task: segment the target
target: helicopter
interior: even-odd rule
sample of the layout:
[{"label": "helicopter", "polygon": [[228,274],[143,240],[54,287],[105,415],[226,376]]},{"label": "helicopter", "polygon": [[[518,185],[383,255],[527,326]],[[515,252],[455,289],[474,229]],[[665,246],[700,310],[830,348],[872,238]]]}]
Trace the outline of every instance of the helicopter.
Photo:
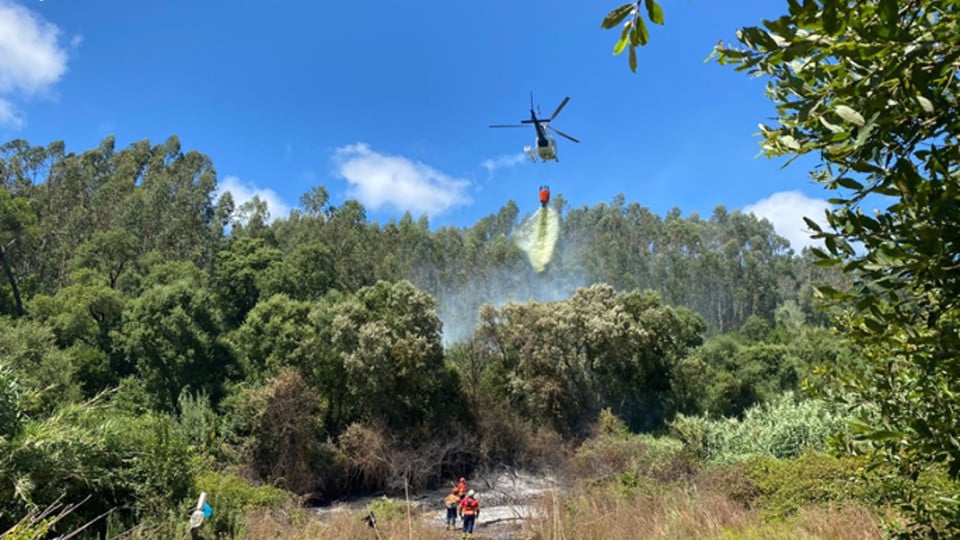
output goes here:
[{"label": "helicopter", "polygon": [[545,163],[550,160],[559,161],[557,155],[556,140],[547,132],[550,130],[563,137],[576,143],[581,142],[549,125],[550,122],[554,120],[570,99],[569,97],[565,97],[552,115],[548,118],[538,118],[539,107],[534,111],[533,95],[531,91],[530,96],[530,120],[521,120],[521,124],[497,125],[490,125],[491,128],[522,127],[532,123],[536,130],[536,153],[533,146],[525,146],[523,149],[525,153],[533,162],[537,162],[537,155]]}]

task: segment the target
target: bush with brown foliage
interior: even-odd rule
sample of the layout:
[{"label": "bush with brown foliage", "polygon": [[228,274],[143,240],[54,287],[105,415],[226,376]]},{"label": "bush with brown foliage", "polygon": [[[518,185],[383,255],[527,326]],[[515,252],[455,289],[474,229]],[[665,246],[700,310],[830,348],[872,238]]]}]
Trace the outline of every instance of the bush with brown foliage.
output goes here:
[{"label": "bush with brown foliage", "polygon": [[339,477],[340,464],[336,449],[322,441],[322,426],[320,416],[320,401],[315,389],[308,385],[298,371],[290,369],[281,372],[264,387],[254,392],[259,408],[253,421],[252,432],[251,461],[253,469],[258,476],[293,493],[301,494],[318,490],[336,488],[330,480]]},{"label": "bush with brown foliage", "polygon": [[339,439],[339,447],[346,458],[345,467],[349,479],[348,483],[360,489],[375,489],[383,485],[385,480],[390,474],[392,455],[384,430],[365,426],[360,424],[350,424]]},{"label": "bush with brown foliage", "polygon": [[566,464],[566,471],[572,479],[596,484],[613,481],[624,481],[628,484],[636,484],[635,480],[642,477],[665,483],[686,480],[693,476],[698,468],[695,458],[680,441],[670,437],[656,437],[644,434],[638,435],[631,434],[625,423],[608,409],[603,409],[598,417],[592,430],[594,436],[582,443]]},{"label": "bush with brown foliage", "polygon": [[473,461],[463,464],[482,468],[513,467],[530,471],[555,470],[564,464],[569,455],[570,443],[549,426],[535,426],[527,420],[501,406],[489,406],[476,411],[476,443],[474,447]]},{"label": "bush with brown foliage", "polygon": [[406,490],[418,490],[435,487],[447,478],[463,475],[475,466],[475,438],[461,430],[451,429],[449,434],[437,434],[423,440],[412,441],[400,439],[382,427],[355,424],[349,426],[339,438],[339,449],[344,457],[349,487],[354,490],[366,492],[383,490],[392,493],[402,493]]}]

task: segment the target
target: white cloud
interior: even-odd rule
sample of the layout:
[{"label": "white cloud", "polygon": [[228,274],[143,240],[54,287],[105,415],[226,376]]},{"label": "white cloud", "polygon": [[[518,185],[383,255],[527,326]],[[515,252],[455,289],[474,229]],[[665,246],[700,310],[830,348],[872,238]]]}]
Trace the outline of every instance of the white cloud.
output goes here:
[{"label": "white cloud", "polygon": [[809,218],[823,227],[828,228],[823,211],[831,207],[826,200],[811,198],[798,191],[774,193],[770,196],[744,208],[744,213],[752,213],[759,218],[765,218],[771,222],[778,234],[788,239],[795,252],[799,253],[804,247],[818,245],[819,241],[810,238],[811,232],[804,221],[803,216]]},{"label": "white cloud", "polygon": [[454,207],[468,204],[473,201],[466,193],[469,184],[469,180],[453,178],[425,164],[400,156],[389,156],[374,151],[364,142],[337,148],[334,153],[334,161],[337,167],[337,174],[350,184],[348,196],[357,200],[366,207],[376,210],[383,206],[392,206],[401,211],[409,211],[415,215],[426,213],[431,216],[436,216]]},{"label": "white cloud", "polygon": [[0,97],[0,126],[8,126],[17,129],[23,127],[24,123],[23,119],[10,102]]},{"label": "white cloud", "polygon": [[220,197],[225,192],[230,192],[234,201],[235,208],[239,209],[241,205],[251,200],[256,196],[266,203],[269,211],[271,221],[281,217],[287,217],[290,212],[290,207],[286,205],[278,194],[270,189],[259,188],[251,183],[247,183],[234,176],[226,176],[218,186],[215,195],[215,199]]},{"label": "white cloud", "polygon": [[0,100],[0,125],[23,127],[23,119],[9,99],[14,93],[27,98],[47,91],[66,73],[67,53],[58,42],[60,31],[58,27],[44,20],[26,8],[8,0],[0,0]]},{"label": "white cloud", "polygon": [[515,154],[501,156],[491,159],[485,160],[482,165],[488,170],[488,173],[492,173],[496,169],[513,167],[528,159],[522,151]]}]

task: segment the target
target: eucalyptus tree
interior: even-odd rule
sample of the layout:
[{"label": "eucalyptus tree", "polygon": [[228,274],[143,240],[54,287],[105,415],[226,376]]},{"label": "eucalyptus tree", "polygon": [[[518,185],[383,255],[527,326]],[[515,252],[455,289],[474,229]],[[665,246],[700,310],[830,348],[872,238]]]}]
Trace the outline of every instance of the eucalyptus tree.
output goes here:
[{"label": "eucalyptus tree", "polygon": [[29,236],[36,233],[36,219],[27,200],[21,197],[17,197],[6,187],[0,185],[0,262],[6,283],[9,287],[10,309],[5,309],[5,295],[0,295],[0,314],[7,312],[19,317],[25,314],[23,300],[19,283],[20,277],[17,273],[17,263],[24,256],[22,246],[26,243]]}]

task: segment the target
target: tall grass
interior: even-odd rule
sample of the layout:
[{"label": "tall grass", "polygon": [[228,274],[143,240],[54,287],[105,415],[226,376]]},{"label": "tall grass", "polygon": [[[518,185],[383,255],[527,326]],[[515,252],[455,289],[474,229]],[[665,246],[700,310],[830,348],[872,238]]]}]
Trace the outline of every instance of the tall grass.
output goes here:
[{"label": "tall grass", "polygon": [[[370,540],[380,538],[387,540],[449,540],[458,536],[416,516],[409,520],[379,520],[375,531],[359,514],[338,513],[325,522],[311,516],[308,521],[300,523],[291,522],[286,515],[275,512],[252,512],[248,517],[249,525],[244,539],[311,540]],[[477,540],[484,537],[476,535]]]},{"label": "tall grass", "polygon": [[539,511],[526,527],[531,538],[556,540],[733,538],[836,539],[871,539],[884,537],[875,494],[855,477],[862,462],[816,453],[843,419],[818,402],[796,402],[788,395],[772,404],[750,410],[743,421],[684,418],[673,426],[680,439],[627,434],[617,429],[600,430],[599,436],[581,445],[566,467],[572,490],[550,493],[538,502]]},{"label": "tall grass", "polygon": [[752,456],[769,456],[777,458],[795,458],[809,450],[826,451],[829,437],[847,428],[846,417],[835,405],[814,399],[799,400],[789,391],[770,402],[753,407],[747,410],[742,420],[732,418],[712,419],[702,416],[697,417],[678,415],[671,425],[671,432],[700,460],[706,462],[733,462]]},{"label": "tall grass", "polygon": [[540,514],[526,526],[531,538],[563,540],[692,539],[740,539],[744,538],[771,539],[878,539],[883,537],[877,518],[867,509],[855,506],[838,508],[808,506],[786,520],[766,521],[757,513],[717,492],[678,487],[654,496],[640,494],[624,497],[608,490],[586,489],[567,494],[550,493],[539,502]]},{"label": "tall grass", "polygon": [[[373,511],[377,518],[375,528],[366,519],[367,511],[335,512],[326,519],[320,519],[317,515],[297,509],[252,509],[247,512],[245,533],[241,538],[248,540],[270,539],[285,540],[367,540],[375,539],[418,540],[450,539],[452,534],[424,518],[414,505],[394,500],[383,500],[372,503],[367,509]],[[485,537],[479,534],[475,536],[479,540]]]}]

